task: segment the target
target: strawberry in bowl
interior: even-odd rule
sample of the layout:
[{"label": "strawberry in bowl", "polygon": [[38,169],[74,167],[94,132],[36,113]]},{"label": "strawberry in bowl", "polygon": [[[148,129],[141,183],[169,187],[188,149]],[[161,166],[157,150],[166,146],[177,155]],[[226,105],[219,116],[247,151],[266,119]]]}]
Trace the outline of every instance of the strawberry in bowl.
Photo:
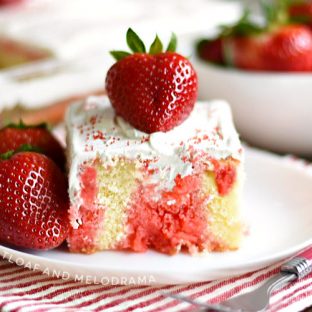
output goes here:
[{"label": "strawberry in bowl", "polygon": [[300,72],[308,72],[312,71],[312,31],[306,24],[293,23],[282,8],[278,8],[266,7],[266,21],[264,25],[259,24],[252,21],[247,10],[237,24],[227,27],[223,27],[221,32],[216,38],[200,40],[197,45],[197,55],[203,60],[217,64],[244,70],[261,71]]},{"label": "strawberry in bowl", "polygon": [[197,42],[196,49],[197,57],[193,62],[199,78],[199,99],[205,99],[222,98],[230,102],[233,112],[235,121],[242,138],[254,145],[282,153],[293,153],[305,156],[312,156],[312,139],[305,134],[312,132],[312,110],[311,106],[312,90],[312,29],[305,23],[296,21],[289,15],[289,6],[282,6],[281,2],[277,5],[264,5],[264,13],[261,24],[255,21],[247,11],[236,24],[229,26],[223,26],[219,35],[213,38],[204,38]]}]

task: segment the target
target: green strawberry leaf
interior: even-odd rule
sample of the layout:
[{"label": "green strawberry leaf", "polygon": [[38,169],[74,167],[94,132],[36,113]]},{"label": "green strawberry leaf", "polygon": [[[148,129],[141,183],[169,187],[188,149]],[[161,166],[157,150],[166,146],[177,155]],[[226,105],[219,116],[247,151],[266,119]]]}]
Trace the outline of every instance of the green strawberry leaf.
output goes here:
[{"label": "green strawberry leaf", "polygon": [[163,45],[157,34],[156,35],[156,36],[153,42],[150,47],[149,51],[149,55],[150,53],[151,55],[161,53],[163,50]]},{"label": "green strawberry leaf", "polygon": [[34,125],[27,125],[22,121],[24,120],[20,120],[19,123],[10,123],[5,126],[5,128],[11,128],[22,129],[35,128],[39,128],[48,129],[48,127],[47,123],[42,123]]},{"label": "green strawberry leaf", "polygon": [[286,24],[288,21],[288,14],[287,10],[289,5],[289,0],[280,0],[275,3],[271,2],[267,0],[262,0],[261,2],[261,6],[262,10],[266,23],[267,28],[273,27],[276,25]]},{"label": "green strawberry leaf", "polygon": [[110,53],[114,58],[117,62],[118,61],[130,55],[131,55],[131,53],[124,51],[119,51],[113,50],[115,51],[110,51]]},{"label": "green strawberry leaf", "polygon": [[244,36],[255,35],[260,33],[264,30],[263,26],[261,26],[250,20],[250,11],[246,8],[242,16],[237,23],[231,26],[221,26],[221,32],[220,37],[227,37]]},{"label": "green strawberry leaf", "polygon": [[311,15],[310,17],[307,13],[307,15],[294,16],[290,17],[290,21],[294,23],[301,24],[310,24],[311,22]]},{"label": "green strawberry leaf", "polygon": [[[114,58],[117,62],[128,56],[132,55],[132,53],[147,53],[146,48],[143,42],[137,34],[130,28],[128,28],[126,36],[126,40],[129,48],[130,48],[131,52],[116,50],[110,51],[110,53]],[[153,55],[164,52],[163,45],[160,39],[156,33],[155,38],[151,45],[149,49],[148,54]],[[174,32],[172,34],[169,43],[167,47],[166,52],[175,52],[177,47],[177,37]]]},{"label": "green strawberry leaf", "polygon": [[16,151],[16,153],[19,152],[35,152],[42,153],[43,151],[42,149],[36,146],[35,146],[28,144],[24,144],[20,146]]},{"label": "green strawberry leaf", "polygon": [[128,45],[132,52],[133,51],[135,53],[146,53],[146,49],[144,44],[143,42],[137,34],[130,28],[129,28],[127,32],[126,38],[127,42]]},{"label": "green strawberry leaf", "polygon": [[261,6],[262,12],[263,12],[267,22],[270,22],[274,20],[276,16],[276,11],[274,6],[270,4],[266,1],[262,0],[261,2],[260,0]]},{"label": "green strawberry leaf", "polygon": [[0,155],[0,159],[3,160],[7,160],[11,158],[14,155],[21,152],[32,152],[43,153],[43,150],[40,148],[39,147],[28,144],[24,144],[19,147],[19,148],[14,151],[15,150],[11,150],[5,153],[1,154]]},{"label": "green strawberry leaf", "polygon": [[11,158],[14,154],[14,152],[15,151],[11,150],[5,153],[0,154],[0,159],[3,160],[7,160]]},{"label": "green strawberry leaf", "polygon": [[167,47],[166,51],[169,52],[175,52],[177,47],[177,37],[175,33],[172,33],[171,38]]}]

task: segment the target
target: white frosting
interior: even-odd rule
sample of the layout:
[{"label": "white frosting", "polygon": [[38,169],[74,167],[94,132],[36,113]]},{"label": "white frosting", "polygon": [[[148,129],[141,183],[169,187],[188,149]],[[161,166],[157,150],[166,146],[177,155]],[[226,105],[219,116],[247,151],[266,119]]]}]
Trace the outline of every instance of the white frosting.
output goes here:
[{"label": "white frosting", "polygon": [[226,102],[219,100],[208,102],[198,102],[191,114],[182,124],[167,132],[157,132],[149,135],[135,129],[120,117],[116,117],[107,97],[89,97],[85,103],[77,103],[72,105],[67,113],[66,120],[68,135],[69,158],[71,167],[70,174],[70,195],[74,197],[73,193],[79,189],[78,170],[83,161],[93,160],[98,157],[103,159],[105,163],[110,163],[113,157],[126,157],[131,159],[152,160],[149,164],[149,169],[156,169],[151,178],[152,182],[162,180],[162,186],[166,188],[173,187],[175,177],[179,174],[183,177],[192,173],[192,164],[190,160],[190,150],[196,153],[204,153],[214,159],[224,159],[230,156],[237,159],[241,158],[242,151],[238,135],[234,127],[230,107]]}]

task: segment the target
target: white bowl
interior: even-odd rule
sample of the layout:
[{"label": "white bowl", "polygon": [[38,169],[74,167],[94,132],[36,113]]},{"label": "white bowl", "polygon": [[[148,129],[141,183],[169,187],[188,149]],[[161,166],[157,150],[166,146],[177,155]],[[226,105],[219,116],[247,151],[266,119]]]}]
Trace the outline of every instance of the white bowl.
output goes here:
[{"label": "white bowl", "polygon": [[197,70],[199,81],[199,98],[205,100],[220,98],[227,100],[231,105],[236,125],[243,139],[252,144],[260,147],[283,153],[292,153],[304,156],[312,156],[312,74],[296,73],[275,73],[251,72],[219,67],[197,59],[192,62]]}]

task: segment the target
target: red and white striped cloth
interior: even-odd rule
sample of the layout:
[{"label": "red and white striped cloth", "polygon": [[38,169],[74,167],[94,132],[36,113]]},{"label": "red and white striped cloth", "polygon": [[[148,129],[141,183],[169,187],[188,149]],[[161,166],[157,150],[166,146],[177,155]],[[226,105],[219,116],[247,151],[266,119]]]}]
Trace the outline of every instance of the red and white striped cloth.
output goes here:
[{"label": "red and white striped cloth", "polygon": [[[240,294],[256,288],[273,275],[278,272],[281,263],[237,277],[222,280],[184,285],[173,285],[160,287],[142,286],[118,286],[86,285],[78,282],[53,278],[36,271],[32,271],[8,262],[4,260],[0,260],[0,310],[4,312],[49,311],[139,311],[145,312],[168,311],[192,311],[196,307],[172,299],[163,297],[161,292],[166,291],[177,294],[181,294],[203,302],[217,303],[227,299],[234,295]],[[300,311],[312,305],[312,273],[310,275],[275,292],[271,298],[270,311]]]}]

